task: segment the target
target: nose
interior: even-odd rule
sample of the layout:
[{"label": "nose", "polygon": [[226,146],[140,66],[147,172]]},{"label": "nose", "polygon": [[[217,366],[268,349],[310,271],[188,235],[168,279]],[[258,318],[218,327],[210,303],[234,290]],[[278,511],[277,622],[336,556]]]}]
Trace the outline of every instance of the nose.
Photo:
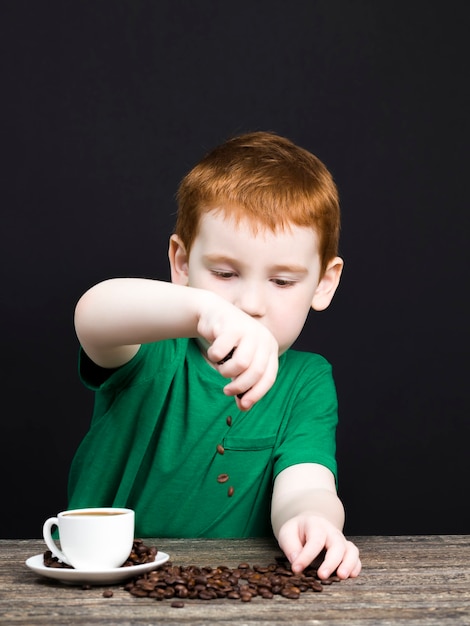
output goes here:
[{"label": "nose", "polygon": [[252,317],[261,317],[265,315],[266,311],[266,300],[263,288],[257,283],[245,283],[240,286],[240,290],[237,296],[236,306]]}]

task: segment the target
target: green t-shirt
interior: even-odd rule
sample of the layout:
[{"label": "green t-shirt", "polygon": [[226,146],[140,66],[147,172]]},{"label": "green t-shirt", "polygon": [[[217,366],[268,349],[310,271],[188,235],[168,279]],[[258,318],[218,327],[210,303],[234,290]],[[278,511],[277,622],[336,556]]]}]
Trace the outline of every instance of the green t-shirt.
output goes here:
[{"label": "green t-shirt", "polygon": [[81,376],[84,383],[95,391],[95,405],[91,425],[72,462],[69,480],[69,508],[96,506],[128,506],[136,511],[136,537],[242,537],[271,535],[270,508],[273,480],[286,467],[301,463],[319,463],[330,469],[336,477],[335,442],[337,419],[337,397],[330,364],[319,355],[289,350],[280,357],[278,377],[270,391],[248,412],[239,411],[233,398],[225,396],[222,390],[228,381],[205,361],[195,340],[177,339],[143,345],[131,361],[113,372],[100,384],[87,377],[84,356],[81,352]]}]

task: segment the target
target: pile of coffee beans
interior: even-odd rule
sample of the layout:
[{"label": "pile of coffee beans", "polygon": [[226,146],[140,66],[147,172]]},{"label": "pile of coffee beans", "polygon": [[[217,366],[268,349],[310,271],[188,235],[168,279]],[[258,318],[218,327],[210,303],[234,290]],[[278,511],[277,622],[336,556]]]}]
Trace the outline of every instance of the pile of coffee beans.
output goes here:
[{"label": "pile of coffee beans", "polygon": [[250,602],[253,598],[272,599],[276,594],[288,599],[298,599],[303,592],[321,592],[324,586],[341,581],[335,574],[324,581],[319,579],[314,563],[299,574],[293,573],[287,560],[283,557],[278,557],[275,563],[264,566],[242,563],[233,569],[224,565],[216,567],[201,567],[194,565],[178,566],[169,561],[157,569],[137,577],[125,585],[124,589],[134,596],[152,598],[156,600],[171,600],[174,607],[182,609],[185,600],[215,600],[221,598]]},{"label": "pile of coffee beans", "polygon": [[[299,575],[292,572],[289,562],[285,556],[276,557],[273,562],[265,566],[240,563],[235,569],[222,564],[217,567],[190,565],[178,566],[168,561],[156,569],[133,578],[123,588],[134,596],[152,598],[156,600],[171,600],[171,607],[184,608],[184,600],[216,600],[220,598],[249,602],[254,598],[271,599],[277,594],[287,599],[298,599],[303,592],[321,592],[325,586],[341,581],[335,574],[326,579],[318,579],[317,568],[322,560],[320,556]],[[122,567],[134,566],[154,561],[158,551],[155,546],[148,546],[140,539],[135,539],[130,555]],[[49,550],[44,553],[44,564],[49,567],[60,568],[68,568],[72,567],[60,562]],[[103,597],[112,597],[112,590],[103,591]]]},{"label": "pile of coffee beans", "polygon": [[155,560],[158,551],[155,546],[147,546],[144,544],[142,539],[134,539],[133,546],[130,554],[128,558],[122,567],[139,565],[151,562]]},{"label": "pile of coffee beans", "polygon": [[[144,564],[154,561],[158,551],[156,547],[152,546],[147,546],[144,544],[142,539],[134,539],[132,548],[129,556],[121,567],[126,567]],[[72,569],[72,567],[62,562],[54,556],[51,551],[48,550],[43,553],[43,559],[45,567]]]},{"label": "pile of coffee beans", "polygon": [[43,562],[46,567],[54,568],[73,569],[72,566],[64,563],[54,556],[50,550],[46,550],[43,555]]}]

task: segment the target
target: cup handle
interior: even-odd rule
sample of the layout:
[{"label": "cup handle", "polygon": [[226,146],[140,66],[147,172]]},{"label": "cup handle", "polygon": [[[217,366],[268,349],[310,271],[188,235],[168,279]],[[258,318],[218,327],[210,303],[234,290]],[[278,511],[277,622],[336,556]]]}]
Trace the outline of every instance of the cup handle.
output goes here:
[{"label": "cup handle", "polygon": [[65,555],[57,546],[52,536],[51,531],[54,526],[58,526],[58,517],[51,517],[44,522],[43,529],[43,537],[45,542],[47,546],[54,556],[55,556],[61,561],[71,566],[71,564]]}]

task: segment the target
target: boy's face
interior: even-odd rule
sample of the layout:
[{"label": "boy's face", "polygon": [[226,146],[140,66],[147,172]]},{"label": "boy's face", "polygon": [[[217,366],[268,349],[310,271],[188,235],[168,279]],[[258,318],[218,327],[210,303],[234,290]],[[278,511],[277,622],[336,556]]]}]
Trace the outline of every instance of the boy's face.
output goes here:
[{"label": "boy's face", "polygon": [[320,310],[327,307],[337,287],[342,269],[342,260],[337,257],[329,264],[326,272],[320,281],[320,259],[316,234],[311,228],[293,226],[288,230],[280,230],[274,233],[268,230],[260,230],[255,234],[247,221],[241,221],[238,225],[230,218],[225,217],[222,212],[210,212],[202,215],[199,232],[193,243],[188,257],[185,248],[177,236],[173,236],[170,245],[170,258],[173,282],[215,292],[267,327],[278,341],[280,355],[293,344],[302,330],[311,307]]}]

